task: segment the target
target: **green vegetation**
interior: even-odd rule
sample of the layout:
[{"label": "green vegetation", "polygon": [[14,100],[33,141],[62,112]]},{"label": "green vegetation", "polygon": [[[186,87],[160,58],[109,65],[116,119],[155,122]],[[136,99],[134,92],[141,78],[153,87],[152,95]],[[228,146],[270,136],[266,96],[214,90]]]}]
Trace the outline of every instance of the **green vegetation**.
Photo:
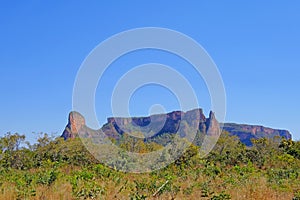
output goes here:
[{"label": "green vegetation", "polygon": [[[61,138],[52,139],[47,134],[43,134],[38,140],[37,144],[31,145],[25,141],[25,135],[8,133],[0,139],[0,199],[129,199],[199,199],[210,200],[247,199],[300,199],[300,142],[283,139],[277,137],[269,139],[264,138],[252,141],[253,147],[247,147],[239,141],[237,137],[223,133],[216,145],[207,157],[201,159],[198,146],[191,145],[184,154],[173,163],[162,169],[149,173],[133,174],[117,171],[102,164],[93,157],[84,147],[79,138],[71,139],[65,141]],[[125,150],[144,153],[162,148],[155,140],[146,142],[139,139],[135,140],[125,135],[121,140],[115,143]],[[165,141],[174,137],[165,135],[161,140]]]}]

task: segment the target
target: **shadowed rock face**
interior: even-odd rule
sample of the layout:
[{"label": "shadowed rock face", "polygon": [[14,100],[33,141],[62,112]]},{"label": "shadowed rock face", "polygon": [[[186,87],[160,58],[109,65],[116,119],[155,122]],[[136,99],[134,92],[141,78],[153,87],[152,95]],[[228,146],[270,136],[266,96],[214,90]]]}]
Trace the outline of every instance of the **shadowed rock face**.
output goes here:
[{"label": "shadowed rock face", "polygon": [[261,126],[237,124],[230,123],[220,124],[217,120],[213,112],[210,112],[208,119],[204,116],[202,109],[195,109],[187,112],[179,111],[175,111],[165,114],[158,114],[145,117],[121,118],[123,117],[108,118],[107,121],[100,130],[92,130],[86,126],[84,117],[79,113],[74,111],[69,114],[68,123],[61,137],[65,139],[77,137],[79,133],[86,136],[103,133],[108,137],[112,138],[119,139],[122,134],[126,132],[128,133],[133,132],[142,132],[146,138],[153,138],[166,133],[175,133],[184,127],[179,128],[183,121],[186,130],[187,126],[194,127],[202,133],[211,136],[216,136],[220,134],[220,125],[222,125],[224,130],[230,133],[230,134],[238,136],[242,142],[249,146],[251,145],[251,138],[255,138],[280,136],[289,139],[291,138],[291,134],[287,131],[268,128]]}]

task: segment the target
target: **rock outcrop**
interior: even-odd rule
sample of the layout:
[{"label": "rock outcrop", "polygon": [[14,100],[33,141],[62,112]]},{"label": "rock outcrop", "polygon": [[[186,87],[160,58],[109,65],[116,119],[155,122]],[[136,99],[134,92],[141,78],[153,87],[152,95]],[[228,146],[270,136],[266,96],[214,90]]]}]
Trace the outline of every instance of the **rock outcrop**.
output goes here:
[{"label": "rock outcrop", "polygon": [[78,133],[79,132],[86,127],[85,120],[85,118],[79,113],[75,111],[69,113],[68,122],[68,123],[65,128],[62,135],[61,135],[65,140],[69,138],[73,138],[77,137]]},{"label": "rock outcrop", "polygon": [[193,128],[204,134],[211,136],[215,136],[219,135],[221,131],[221,127],[232,135],[238,136],[243,143],[250,146],[252,138],[270,137],[278,136],[290,139],[292,135],[287,131],[268,128],[262,126],[238,124],[228,123],[220,124],[217,120],[213,112],[211,111],[208,118],[205,117],[202,109],[196,109],[185,112],[181,111],[175,111],[165,114],[158,114],[145,117],[122,118],[120,117],[110,117],[100,130],[92,130],[86,126],[84,117],[79,113],[74,111],[69,114],[68,123],[61,137],[65,139],[77,137],[79,134],[88,137],[96,134],[101,135],[105,135],[105,137],[113,138],[118,140],[123,133],[139,132],[146,138],[153,138],[167,133],[172,134],[180,132],[180,136],[185,137],[185,132],[189,132],[188,128]]},{"label": "rock outcrop", "polygon": [[213,112],[211,111],[209,115],[209,117],[206,121],[205,123],[207,128],[206,129],[206,134],[212,136],[219,135],[220,133],[220,125],[218,121],[217,121]]}]

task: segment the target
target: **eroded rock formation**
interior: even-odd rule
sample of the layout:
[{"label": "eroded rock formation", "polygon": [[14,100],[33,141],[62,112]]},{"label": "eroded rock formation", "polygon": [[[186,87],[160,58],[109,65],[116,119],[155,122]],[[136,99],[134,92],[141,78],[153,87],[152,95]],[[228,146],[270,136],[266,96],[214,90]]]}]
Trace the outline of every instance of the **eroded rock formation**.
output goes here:
[{"label": "eroded rock formation", "polygon": [[[190,127],[194,127],[202,133],[211,136],[216,136],[220,134],[220,125],[224,128],[223,129],[231,134],[239,137],[241,141],[247,145],[251,145],[251,138],[271,137],[278,136],[290,139],[292,134],[285,130],[280,130],[254,125],[235,124],[231,123],[220,124],[211,110],[208,118],[205,117],[202,109],[195,109],[186,112],[180,111],[175,111],[165,114],[158,114],[145,117],[134,117],[130,118],[112,117],[107,119],[107,123],[99,130],[92,130],[86,126],[84,117],[79,113],[74,111],[69,114],[68,123],[61,137],[65,139],[77,137],[79,133],[84,136],[88,137],[94,134],[103,135],[110,138],[119,139],[122,134],[133,132],[140,132],[147,138],[151,138],[159,136],[166,133],[171,134],[177,133],[179,131],[184,130],[180,133],[181,137],[185,135],[184,131]],[[180,128],[183,123],[185,125]]]},{"label": "eroded rock formation", "polygon": [[73,138],[77,137],[79,131],[83,129],[86,125],[85,122],[85,118],[79,113],[75,111],[71,112],[70,111],[68,118],[68,123],[65,128],[61,137],[63,137],[65,140],[69,138]]}]

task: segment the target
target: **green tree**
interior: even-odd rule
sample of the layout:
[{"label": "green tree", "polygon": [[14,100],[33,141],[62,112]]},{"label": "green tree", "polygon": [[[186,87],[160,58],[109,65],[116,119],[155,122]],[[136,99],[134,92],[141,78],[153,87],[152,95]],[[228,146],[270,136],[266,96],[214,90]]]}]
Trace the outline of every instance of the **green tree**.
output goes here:
[{"label": "green tree", "polygon": [[208,160],[212,162],[217,163],[216,162],[223,165],[231,165],[233,166],[239,163],[247,163],[247,160],[245,156],[246,148],[244,144],[240,142],[239,138],[236,136],[231,136],[228,132],[224,131],[219,138],[213,149],[208,156]]}]

